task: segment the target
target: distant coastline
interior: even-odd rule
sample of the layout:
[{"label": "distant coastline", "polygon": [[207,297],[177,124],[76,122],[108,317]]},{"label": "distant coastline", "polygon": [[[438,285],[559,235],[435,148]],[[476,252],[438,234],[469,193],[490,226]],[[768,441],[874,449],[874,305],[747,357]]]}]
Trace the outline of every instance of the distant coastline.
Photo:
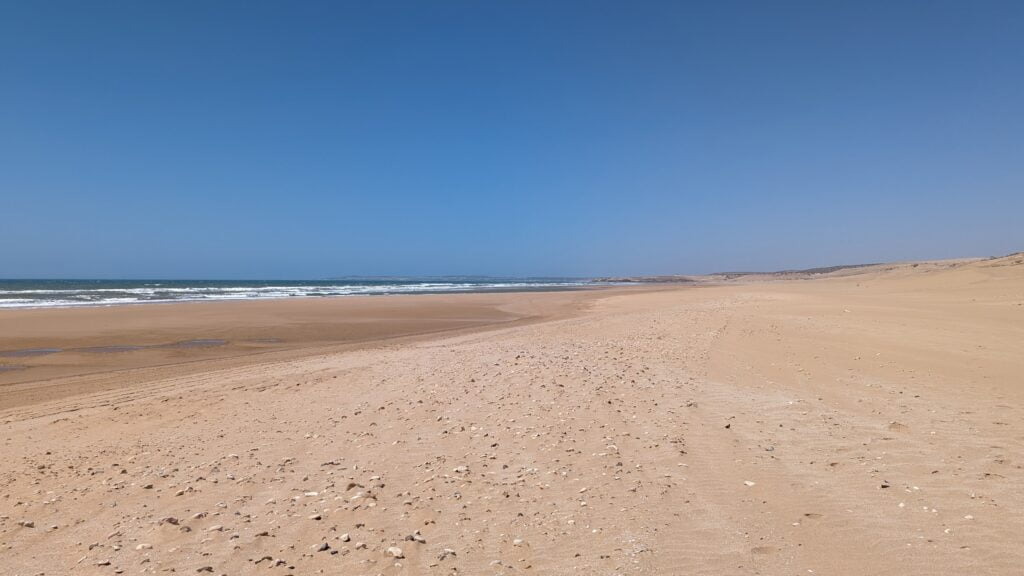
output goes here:
[{"label": "distant coastline", "polygon": [[735,272],[719,272],[703,275],[665,275],[614,277],[604,277],[595,279],[595,281],[621,283],[703,283],[728,281],[747,277],[766,278],[799,278],[818,277],[835,273],[882,266],[881,262],[864,264],[841,265],[803,269],[762,272],[739,271]]},{"label": "distant coastline", "polygon": [[799,280],[856,275],[871,272],[882,272],[902,269],[923,267],[923,269],[942,268],[949,268],[975,262],[1001,260],[1005,259],[1019,263],[1024,259],[1024,252],[1017,252],[1000,256],[905,262],[870,263],[838,265],[800,269],[760,272],[747,271],[719,272],[702,275],[678,275],[614,276],[594,278],[594,282],[621,284],[639,283],[658,284],[714,284],[728,282],[787,280]]}]

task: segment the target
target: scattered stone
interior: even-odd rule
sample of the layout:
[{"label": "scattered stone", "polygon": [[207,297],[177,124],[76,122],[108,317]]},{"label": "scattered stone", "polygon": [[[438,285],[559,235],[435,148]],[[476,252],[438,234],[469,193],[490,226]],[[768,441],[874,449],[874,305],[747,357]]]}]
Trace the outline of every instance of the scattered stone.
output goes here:
[{"label": "scattered stone", "polygon": [[448,556],[453,556],[453,557],[457,555],[455,551],[448,548],[444,548],[438,557],[439,561],[444,561]]},{"label": "scattered stone", "polygon": [[392,546],[386,549],[387,554],[397,559],[401,559],[405,557],[402,549],[398,547]]}]

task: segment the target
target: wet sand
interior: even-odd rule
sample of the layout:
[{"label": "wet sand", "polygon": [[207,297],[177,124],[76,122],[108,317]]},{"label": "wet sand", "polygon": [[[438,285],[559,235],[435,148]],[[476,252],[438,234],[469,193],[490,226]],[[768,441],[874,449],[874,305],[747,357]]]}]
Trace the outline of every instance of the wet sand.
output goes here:
[{"label": "wet sand", "polygon": [[[529,303],[491,304],[487,326],[451,326],[455,331],[358,344],[355,350],[311,336],[310,347],[255,357],[213,359],[104,373],[118,386],[26,402],[1,412],[0,551],[6,574],[36,574],[508,574],[1015,575],[1024,563],[1024,380],[1024,258],[892,266],[815,279],[541,296]],[[230,334],[180,329],[172,314],[151,343],[206,337],[238,341],[243,336],[296,338],[262,330],[256,320]],[[87,341],[90,328],[81,323],[59,347]],[[30,387],[90,377],[71,376],[23,385]],[[474,302],[486,297],[452,296],[453,302]],[[548,298],[566,298],[545,315]],[[60,357],[55,355],[16,359],[25,363]]]},{"label": "wet sand", "polygon": [[137,376],[123,373],[133,369],[145,369],[143,379],[245,363],[296,357],[327,350],[347,350],[380,341],[478,329],[505,324],[521,324],[571,314],[595,298],[594,290],[572,290],[440,295],[363,296],[199,303],[195,302],[103,307],[1,310],[0,320],[0,409],[132,384]]}]

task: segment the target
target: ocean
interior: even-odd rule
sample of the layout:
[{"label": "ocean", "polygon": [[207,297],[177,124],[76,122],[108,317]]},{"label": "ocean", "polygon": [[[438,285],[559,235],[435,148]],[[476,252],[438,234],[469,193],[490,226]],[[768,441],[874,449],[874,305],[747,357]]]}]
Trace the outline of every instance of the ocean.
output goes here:
[{"label": "ocean", "polygon": [[100,306],[187,301],[211,301],[309,297],[335,297],[355,295],[420,294],[578,289],[603,284],[586,279],[572,278],[516,278],[444,277],[431,278],[344,279],[305,281],[138,280],[0,280],[0,308],[18,308]]}]

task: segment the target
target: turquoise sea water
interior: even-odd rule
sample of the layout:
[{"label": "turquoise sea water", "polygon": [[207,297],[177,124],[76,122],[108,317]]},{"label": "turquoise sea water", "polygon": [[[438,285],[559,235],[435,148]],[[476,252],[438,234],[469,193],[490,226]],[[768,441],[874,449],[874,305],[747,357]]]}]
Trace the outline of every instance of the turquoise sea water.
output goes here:
[{"label": "turquoise sea water", "polygon": [[305,281],[131,280],[0,280],[0,308],[60,307],[65,306],[98,306],[185,301],[203,301],[332,296],[427,293],[477,292],[578,289],[599,284],[586,279],[572,278],[510,278],[445,277],[431,278],[345,279]]}]

